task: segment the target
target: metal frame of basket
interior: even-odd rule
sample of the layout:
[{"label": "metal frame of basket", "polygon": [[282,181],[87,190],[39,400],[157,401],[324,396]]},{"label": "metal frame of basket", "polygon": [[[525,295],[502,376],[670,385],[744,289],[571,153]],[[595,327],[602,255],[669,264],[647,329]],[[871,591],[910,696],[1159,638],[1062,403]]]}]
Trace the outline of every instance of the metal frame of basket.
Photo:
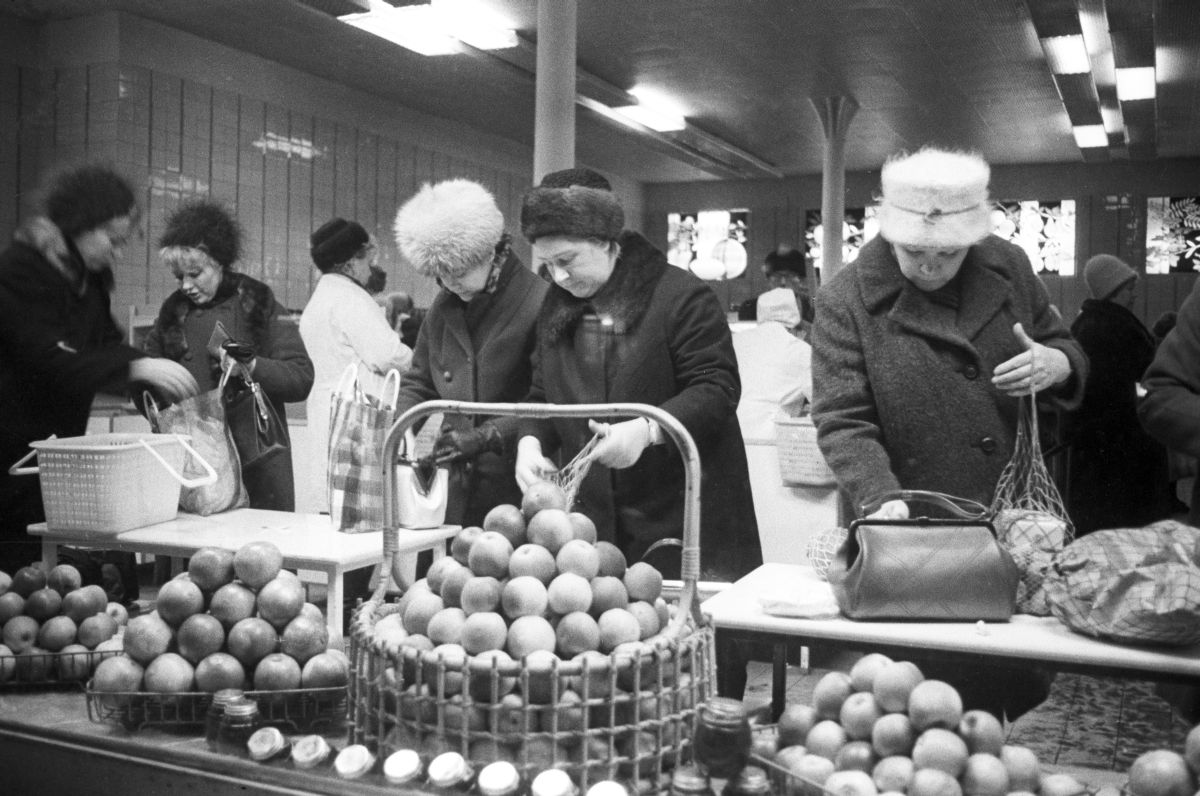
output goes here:
[{"label": "metal frame of basket", "polygon": [[[384,445],[385,490],[384,573],[398,547],[396,501],[391,473],[405,429],[422,417],[436,412],[541,417],[645,416],[656,421],[676,444],[685,463],[682,587],[678,609],[657,641],[634,654],[620,651],[574,661],[558,660],[544,667],[519,661],[508,663],[480,656],[449,660],[437,653],[396,646],[384,647],[372,637],[375,622],[387,613],[383,582],[357,611],[351,629],[351,657],[355,667],[350,686],[351,742],[367,745],[383,757],[400,748],[413,748],[426,755],[452,749],[481,764],[490,759],[512,759],[526,776],[554,767],[566,769],[585,789],[589,782],[612,778],[664,779],[672,768],[691,759],[691,737],[696,707],[715,692],[715,648],[713,631],[700,616],[698,600],[700,503],[699,454],[694,442],[678,420],[658,408],[641,404],[498,404],[434,401],[414,406],[395,421]],[[517,686],[526,697],[519,708],[503,700]],[[581,698],[577,701],[560,698],[567,689]]]},{"label": "metal frame of basket", "polygon": [[827,464],[817,444],[817,433],[810,414],[798,417],[777,416],[775,420],[776,436],[776,448],[781,476],[785,484],[812,486],[831,486],[836,484],[836,477]]},{"label": "metal frame of basket", "polygon": [[[89,720],[98,723],[117,723],[129,730],[137,730],[150,725],[179,727],[203,725],[214,694],[196,691],[163,693],[151,692],[97,692],[89,680],[86,691]],[[297,731],[323,727],[330,728],[339,726],[348,716],[348,688],[344,686],[267,691],[247,691],[244,696],[257,702],[263,720],[266,724],[287,725]]]},{"label": "metal frame of basket", "polygon": [[[103,659],[121,654],[120,650],[89,650],[77,652],[27,652],[12,659],[12,678],[0,683],[0,689],[66,686],[82,689],[94,670]],[[86,676],[73,678],[76,669],[81,669]]]}]

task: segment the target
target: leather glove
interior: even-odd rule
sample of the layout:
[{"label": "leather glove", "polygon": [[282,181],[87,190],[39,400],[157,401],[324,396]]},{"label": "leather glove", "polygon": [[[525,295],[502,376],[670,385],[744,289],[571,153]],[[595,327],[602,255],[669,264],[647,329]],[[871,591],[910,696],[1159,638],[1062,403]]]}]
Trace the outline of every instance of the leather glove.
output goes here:
[{"label": "leather glove", "polygon": [[454,429],[443,431],[434,446],[434,455],[439,461],[460,462],[472,459],[484,452],[503,453],[503,440],[499,431],[492,425],[486,423],[476,428],[456,430]]},{"label": "leather glove", "polygon": [[593,452],[594,460],[615,470],[629,467],[636,463],[651,440],[650,425],[644,417],[612,424],[605,424],[589,419],[589,429],[594,433],[602,436]]},{"label": "leather glove", "polygon": [[534,483],[545,480],[547,474],[555,473],[557,469],[551,461],[543,455],[540,442],[535,436],[525,436],[518,442],[515,466],[515,474],[518,485],[523,493]]}]

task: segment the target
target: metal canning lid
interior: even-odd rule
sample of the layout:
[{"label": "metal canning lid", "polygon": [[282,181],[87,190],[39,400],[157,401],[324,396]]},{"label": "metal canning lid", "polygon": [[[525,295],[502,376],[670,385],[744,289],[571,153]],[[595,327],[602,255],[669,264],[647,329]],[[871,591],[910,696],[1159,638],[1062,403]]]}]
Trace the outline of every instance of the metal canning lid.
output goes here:
[{"label": "metal canning lid", "polygon": [[405,749],[393,753],[384,761],[383,772],[386,780],[391,784],[404,784],[416,778],[421,773],[421,759],[416,751],[409,749]]},{"label": "metal canning lid", "polygon": [[219,690],[214,693],[212,698],[214,703],[224,704],[244,697],[244,691],[241,689],[228,688]]},{"label": "metal canning lid", "polygon": [[676,769],[672,776],[672,788],[686,792],[709,792],[709,779],[694,766],[683,766]]},{"label": "metal canning lid", "polygon": [[759,766],[747,765],[736,776],[729,781],[727,787],[743,794],[756,793],[770,793],[770,782],[766,771]]},{"label": "metal canning lid", "polygon": [[596,783],[589,788],[587,792],[587,796],[629,796],[628,792],[624,786],[617,782],[610,780],[604,780]]},{"label": "metal canning lid", "polygon": [[457,752],[446,752],[434,758],[430,763],[427,771],[429,782],[438,787],[446,787],[460,783],[468,777],[470,770],[465,759]]},{"label": "metal canning lid", "polygon": [[364,745],[355,744],[346,747],[339,752],[334,764],[335,771],[340,777],[350,779],[361,777],[373,767],[376,758]]},{"label": "metal canning lid", "polygon": [[247,717],[252,716],[258,712],[258,707],[256,702],[243,697],[225,703],[224,710],[224,715],[232,717]]},{"label": "metal canning lid", "polygon": [[266,760],[283,750],[287,742],[281,731],[274,727],[264,727],[254,732],[247,741],[247,748],[251,759],[258,761]]},{"label": "metal canning lid", "polygon": [[713,697],[700,706],[700,719],[714,726],[738,726],[748,718],[744,703],[740,700],[724,697]]},{"label": "metal canning lid", "polygon": [[574,783],[566,772],[560,769],[548,769],[538,774],[533,780],[530,787],[531,796],[572,796],[578,792]]},{"label": "metal canning lid", "polygon": [[514,765],[506,761],[496,761],[484,767],[480,772],[477,779],[477,787],[484,796],[505,796],[515,793],[520,784],[520,774]]},{"label": "metal canning lid", "polygon": [[324,738],[318,735],[310,735],[297,739],[292,745],[292,758],[295,765],[299,768],[311,768],[317,765],[329,755],[330,748]]}]

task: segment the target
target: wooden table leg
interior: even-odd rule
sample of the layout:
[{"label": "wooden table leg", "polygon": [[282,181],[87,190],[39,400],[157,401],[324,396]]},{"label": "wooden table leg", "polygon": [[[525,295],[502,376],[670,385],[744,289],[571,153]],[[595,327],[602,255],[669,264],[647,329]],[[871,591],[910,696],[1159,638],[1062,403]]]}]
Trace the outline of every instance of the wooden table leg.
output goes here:
[{"label": "wooden table leg", "polygon": [[331,639],[341,639],[344,635],[343,622],[342,617],[343,613],[344,587],[343,579],[344,571],[335,565],[326,569],[327,583],[327,592],[326,607],[327,623]]}]

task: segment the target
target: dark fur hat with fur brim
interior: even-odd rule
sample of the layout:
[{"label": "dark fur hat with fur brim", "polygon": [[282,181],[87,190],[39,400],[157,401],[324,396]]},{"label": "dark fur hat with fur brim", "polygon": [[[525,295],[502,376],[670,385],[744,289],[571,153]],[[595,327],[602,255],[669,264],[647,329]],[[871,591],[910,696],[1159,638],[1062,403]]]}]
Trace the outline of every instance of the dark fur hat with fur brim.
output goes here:
[{"label": "dark fur hat with fur brim", "polygon": [[238,222],[221,204],[208,200],[194,200],[179,206],[169,217],[159,243],[160,247],[167,249],[178,247],[200,249],[226,269],[238,259],[240,252],[241,231]]},{"label": "dark fur hat with fur brim", "polygon": [[615,241],[624,227],[624,212],[616,197],[609,191],[575,184],[568,187],[535,187],[524,196],[521,212],[521,232],[531,244],[540,238],[552,235]]}]

